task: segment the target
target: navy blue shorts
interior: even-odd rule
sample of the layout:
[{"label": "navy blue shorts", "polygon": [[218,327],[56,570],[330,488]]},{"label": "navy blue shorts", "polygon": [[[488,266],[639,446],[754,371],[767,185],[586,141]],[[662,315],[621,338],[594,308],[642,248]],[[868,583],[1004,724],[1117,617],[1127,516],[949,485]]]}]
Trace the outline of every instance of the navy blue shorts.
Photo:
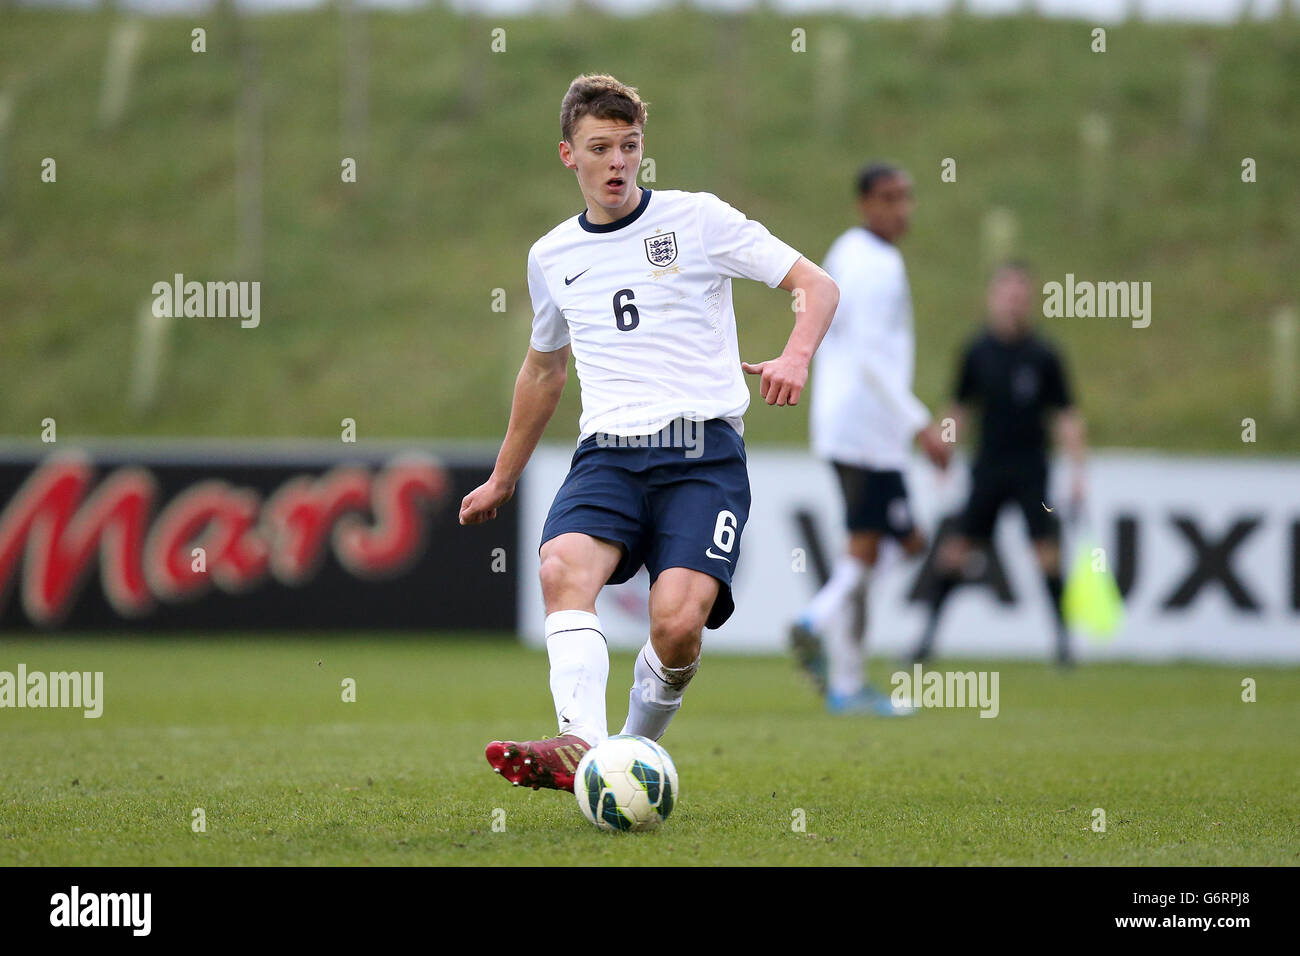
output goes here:
[{"label": "navy blue shorts", "polygon": [[[607,583],[616,584],[629,580],[644,564],[653,583],[664,570],[677,567],[700,571],[717,579],[721,585],[706,627],[719,628],[734,612],[731,584],[751,500],[743,440],[727,422],[715,419],[702,422],[674,422],[656,435],[631,438],[599,435],[587,437],[575,451],[569,472],[555,498],[543,528],[541,544],[561,534],[576,532],[613,542],[622,548],[624,556]],[[679,447],[669,447],[676,436]]]},{"label": "navy blue shorts", "polygon": [[851,532],[877,532],[883,535],[903,539],[910,537],[915,529],[902,472],[895,470],[877,470],[833,461],[844,499],[847,529]]}]

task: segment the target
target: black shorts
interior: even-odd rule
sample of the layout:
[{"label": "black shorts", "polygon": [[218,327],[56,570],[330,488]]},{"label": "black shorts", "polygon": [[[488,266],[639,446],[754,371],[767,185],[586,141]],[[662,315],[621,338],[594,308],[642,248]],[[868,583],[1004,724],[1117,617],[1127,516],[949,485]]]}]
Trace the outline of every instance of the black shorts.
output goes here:
[{"label": "black shorts", "polygon": [[[619,544],[624,556],[607,583],[618,584],[630,580],[644,564],[653,583],[662,571],[676,566],[709,574],[721,583],[706,627],[719,628],[735,610],[730,586],[740,551],[740,540],[751,503],[745,448],[740,435],[726,422],[715,419],[683,425],[679,422],[641,440],[591,435],[578,446],[565,480],[555,498],[543,528],[541,544],[563,533],[578,532]],[[684,433],[693,435],[691,448],[671,447],[672,435]]]},{"label": "black shorts", "polygon": [[902,472],[895,470],[877,470],[837,462],[833,463],[843,494],[847,527],[850,532],[876,532],[901,539],[909,537],[915,529]]},{"label": "black shorts", "polygon": [[996,462],[976,462],[972,469],[970,497],[960,519],[961,532],[968,538],[983,541],[991,540],[999,512],[1005,503],[1014,502],[1022,511],[1032,540],[1059,539],[1060,525],[1056,515],[1046,510],[1051,505],[1047,501],[1048,465],[1043,459],[1022,460],[1007,459]]}]

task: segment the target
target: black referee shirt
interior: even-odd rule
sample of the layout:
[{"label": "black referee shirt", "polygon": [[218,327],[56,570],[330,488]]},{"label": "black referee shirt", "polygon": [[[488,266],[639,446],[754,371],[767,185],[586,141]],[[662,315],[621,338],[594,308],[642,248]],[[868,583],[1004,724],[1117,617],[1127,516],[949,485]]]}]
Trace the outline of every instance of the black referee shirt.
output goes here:
[{"label": "black referee shirt", "polygon": [[1046,459],[1048,445],[1047,411],[1068,408],[1072,402],[1062,362],[1054,348],[1032,332],[1014,341],[1002,340],[986,330],[968,345],[961,363],[956,394],[959,403],[981,409],[981,426],[976,463],[990,463],[1002,459]]}]

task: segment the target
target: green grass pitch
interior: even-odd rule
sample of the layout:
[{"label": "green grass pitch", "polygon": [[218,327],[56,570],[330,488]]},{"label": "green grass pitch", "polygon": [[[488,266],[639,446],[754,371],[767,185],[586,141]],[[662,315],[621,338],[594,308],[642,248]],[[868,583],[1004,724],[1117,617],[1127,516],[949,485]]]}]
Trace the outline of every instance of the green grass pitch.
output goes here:
[{"label": "green grass pitch", "polygon": [[[950,661],[952,668],[1000,671],[1001,714],[985,720],[974,710],[927,711],[907,720],[829,718],[787,659],[708,656],[665,743],[681,775],[681,800],[663,829],[644,835],[606,834],[584,822],[570,794],[512,789],[489,771],[481,750],[488,740],[554,732],[545,655],[504,639],[373,636],[258,637],[3,640],[0,670],[103,670],[105,709],[98,721],[67,710],[0,709],[0,865],[797,864],[1295,865],[1300,858],[1296,795],[1300,781],[1300,671],[1252,666],[1104,664],[1061,675],[1036,662]],[[609,695],[611,724],[621,724],[631,677],[630,654],[613,659]],[[1258,701],[1240,700],[1244,677],[1256,679]],[[1091,829],[1094,807],[1106,810],[1106,832]],[[356,680],[356,702],[342,701],[343,679]],[[206,833],[191,829],[196,807],[205,813]],[[895,665],[878,659],[872,672],[883,680]]]}]

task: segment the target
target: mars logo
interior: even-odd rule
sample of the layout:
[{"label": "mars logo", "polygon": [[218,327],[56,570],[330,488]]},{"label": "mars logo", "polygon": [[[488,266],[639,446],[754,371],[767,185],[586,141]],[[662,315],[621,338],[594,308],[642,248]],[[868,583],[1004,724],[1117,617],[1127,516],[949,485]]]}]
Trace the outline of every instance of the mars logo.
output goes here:
[{"label": "mars logo", "polygon": [[422,455],[397,456],[376,470],[366,465],[341,464],[318,476],[297,475],[283,482],[263,500],[259,491],[214,479],[190,484],[163,504],[149,523],[159,496],[157,477],[146,467],[125,466],[113,470],[95,486],[95,470],[87,456],[76,454],[48,458],[27,477],[0,514],[0,613],[4,608],[16,577],[21,577],[21,606],[32,623],[57,626],[74,606],[98,556],[104,595],[118,615],[137,618],[153,612],[159,602],[174,604],[191,601],[215,589],[233,595],[251,591],[269,578],[296,587],[314,579],[329,549],[351,578],[387,578],[403,572],[423,551],[426,512],[445,498],[449,487],[446,471],[433,458]]},{"label": "mars logo", "polygon": [[649,237],[644,240],[648,261],[653,265],[659,267],[665,267],[673,263],[677,257],[677,248],[675,242],[675,232],[670,232],[666,234],[659,234]]}]

